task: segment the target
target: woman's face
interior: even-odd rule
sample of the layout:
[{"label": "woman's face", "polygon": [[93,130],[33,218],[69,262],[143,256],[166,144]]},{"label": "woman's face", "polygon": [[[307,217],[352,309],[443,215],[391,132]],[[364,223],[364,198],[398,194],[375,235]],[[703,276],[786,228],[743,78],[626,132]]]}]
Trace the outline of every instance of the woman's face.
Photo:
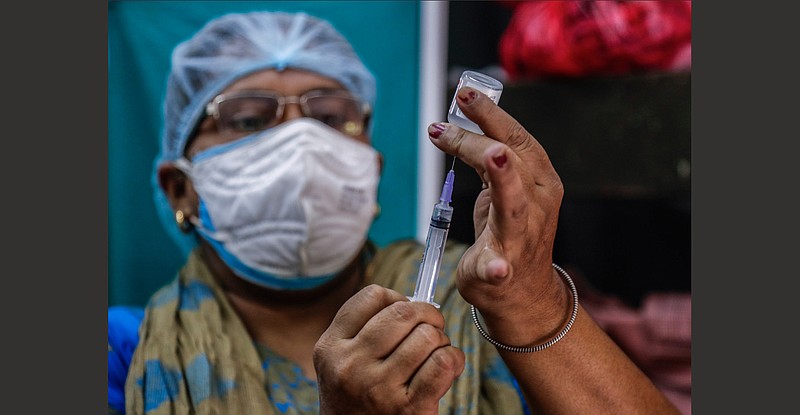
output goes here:
[{"label": "woman's face", "polygon": [[[347,94],[346,90],[341,84],[334,80],[311,72],[295,69],[288,69],[279,72],[272,69],[255,73],[240,79],[229,86],[220,95],[228,96],[245,93],[251,93],[258,95],[264,93],[287,97],[296,97],[312,91],[321,91],[322,93]],[[218,120],[211,116],[206,116],[200,123],[195,135],[189,142],[185,151],[185,156],[191,160],[195,154],[210,147],[252,134],[255,131],[235,130],[228,129],[221,132]],[[269,127],[304,116],[299,102],[286,103],[279,119],[275,120]],[[227,104],[228,108],[236,106],[239,113],[245,113],[258,106],[263,112],[263,106],[252,104],[240,104],[229,103],[219,105],[220,110]],[[370,140],[366,133],[365,128],[361,128],[348,135],[354,139],[369,144]],[[234,124],[231,120],[234,116],[222,114],[223,124]],[[253,125],[248,128],[258,128]]]},{"label": "woman's face", "polygon": [[[257,99],[233,104],[223,110],[221,103],[218,107],[221,122],[212,115],[207,115],[200,123],[186,147],[184,156],[190,160],[201,151],[304,116],[301,106],[293,98],[285,105],[278,119],[271,119],[270,114],[278,114],[269,103],[275,101]],[[325,91],[326,96],[345,94],[350,96],[340,83],[332,79],[303,70],[288,69],[283,71],[265,70],[240,79],[224,90],[219,96],[266,96],[298,97],[313,91]],[[159,168],[160,183],[174,211],[180,210],[186,217],[197,216],[199,209],[199,198],[190,179],[172,163],[166,163]],[[308,101],[307,110],[315,118],[344,132],[349,131],[346,135],[360,142],[371,144],[364,128],[346,128],[346,120],[356,120],[351,102],[324,99],[313,104]],[[265,289],[234,276],[232,272],[216,255],[210,246],[204,240],[200,243],[209,254],[210,265],[216,275],[224,280],[223,286],[238,292],[251,293],[269,297],[286,298],[286,293]],[[339,282],[331,282],[317,290],[295,293],[292,298],[304,298],[313,299],[320,293]],[[382,168],[382,157],[378,153],[378,165]],[[368,116],[357,110],[359,115]]]}]

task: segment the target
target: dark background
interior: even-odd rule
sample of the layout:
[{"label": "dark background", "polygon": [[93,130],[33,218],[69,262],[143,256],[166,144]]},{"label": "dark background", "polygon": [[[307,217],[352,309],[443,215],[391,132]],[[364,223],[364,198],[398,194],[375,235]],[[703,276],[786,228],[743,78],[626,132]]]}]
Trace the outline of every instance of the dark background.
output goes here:
[{"label": "dark background", "polygon": [[[526,127],[545,147],[565,187],[554,252],[554,261],[579,276],[600,292],[618,297],[630,305],[638,306],[645,294],[656,291],[691,291],[691,73],[642,73],[623,76],[580,78],[557,78],[511,82],[503,78],[497,50],[499,40],[512,14],[512,10],[496,2],[449,2],[448,47],[449,90],[446,102],[450,104],[459,75],[465,69],[479,70],[505,82],[499,105]],[[453,196],[454,217],[449,238],[466,243],[473,243],[472,210],[482,183],[473,169],[458,161],[455,165],[456,180]],[[450,169],[450,157],[444,167]]]}]

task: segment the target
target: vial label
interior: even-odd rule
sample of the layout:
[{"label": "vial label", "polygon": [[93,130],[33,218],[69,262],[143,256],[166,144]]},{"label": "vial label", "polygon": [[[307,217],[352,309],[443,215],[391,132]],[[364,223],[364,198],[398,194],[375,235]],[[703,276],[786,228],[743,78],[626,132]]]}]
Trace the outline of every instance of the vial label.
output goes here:
[{"label": "vial label", "polygon": [[464,71],[460,79],[448,113],[448,122],[452,123],[460,127],[468,130],[474,133],[483,135],[483,131],[473,122],[467,118],[457,105],[457,95],[459,90],[464,86],[468,86],[477,90],[484,94],[496,104],[498,103],[503,87],[502,83],[487,75],[472,71]]}]

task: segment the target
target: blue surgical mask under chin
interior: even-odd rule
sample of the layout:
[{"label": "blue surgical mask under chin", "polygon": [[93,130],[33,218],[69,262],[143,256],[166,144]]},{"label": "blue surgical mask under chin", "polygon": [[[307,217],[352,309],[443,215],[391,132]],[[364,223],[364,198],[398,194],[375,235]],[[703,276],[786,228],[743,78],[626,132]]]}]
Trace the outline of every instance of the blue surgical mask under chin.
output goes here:
[{"label": "blue surgical mask under chin", "polygon": [[334,279],[337,274],[333,273],[314,277],[297,275],[288,277],[284,276],[280,276],[256,269],[245,264],[225,248],[225,244],[213,238],[206,229],[213,231],[213,226],[208,215],[205,204],[201,199],[199,208],[200,218],[200,226],[196,226],[198,233],[215,251],[220,258],[237,276],[257,285],[276,290],[306,290],[318,287]]}]

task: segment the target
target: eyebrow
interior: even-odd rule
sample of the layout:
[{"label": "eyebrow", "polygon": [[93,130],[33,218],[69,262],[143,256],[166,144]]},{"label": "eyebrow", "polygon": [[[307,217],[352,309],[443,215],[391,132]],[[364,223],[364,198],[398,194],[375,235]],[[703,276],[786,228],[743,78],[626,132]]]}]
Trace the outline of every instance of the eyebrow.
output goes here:
[{"label": "eyebrow", "polygon": [[[271,89],[243,89],[241,90],[234,90],[226,92],[221,93],[218,95],[245,95],[248,93],[268,93],[275,94],[281,96],[290,96]],[[317,88],[312,88],[295,95],[299,96],[306,94],[310,92],[337,92],[342,91],[347,93],[353,95],[348,89],[340,87],[321,87]]]}]

